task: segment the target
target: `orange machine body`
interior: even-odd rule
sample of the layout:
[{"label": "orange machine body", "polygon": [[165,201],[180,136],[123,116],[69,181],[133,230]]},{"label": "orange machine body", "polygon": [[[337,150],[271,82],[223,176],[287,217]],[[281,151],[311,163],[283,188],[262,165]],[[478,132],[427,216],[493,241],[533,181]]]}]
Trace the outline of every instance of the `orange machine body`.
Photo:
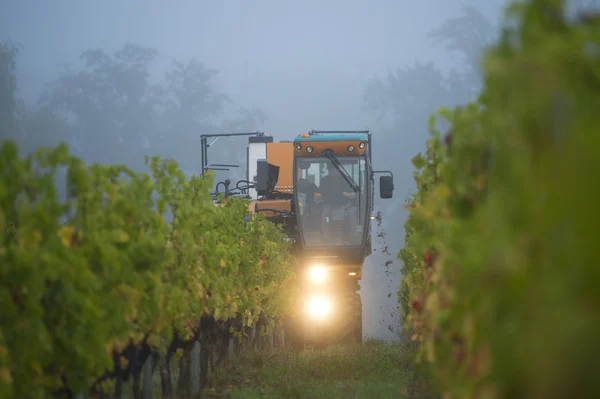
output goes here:
[{"label": "orange machine body", "polygon": [[[363,155],[367,148],[367,145],[364,141],[358,140],[328,141],[309,141],[309,139],[300,143],[296,143],[295,151],[297,156],[323,156],[324,150],[331,150],[338,156],[358,156]],[[348,149],[350,148],[354,149],[351,151]],[[361,149],[361,143],[363,144]]]},{"label": "orange machine body", "polygon": [[[294,175],[293,171],[294,155],[294,147],[292,142],[270,142],[266,144],[266,158],[268,163],[279,167],[279,173],[277,183],[275,186],[275,191],[284,194],[294,195]],[[273,209],[288,212],[292,212],[292,201],[289,199],[263,199],[252,201],[251,210],[253,214],[258,210],[263,209]],[[265,210],[260,212],[268,218],[277,216],[277,212]]]},{"label": "orange machine body", "polygon": [[294,156],[294,147],[292,142],[273,142],[266,144],[266,157],[268,163],[279,167],[279,174],[277,183],[275,187],[276,191],[287,194],[293,194],[294,188],[294,176],[293,172]]}]

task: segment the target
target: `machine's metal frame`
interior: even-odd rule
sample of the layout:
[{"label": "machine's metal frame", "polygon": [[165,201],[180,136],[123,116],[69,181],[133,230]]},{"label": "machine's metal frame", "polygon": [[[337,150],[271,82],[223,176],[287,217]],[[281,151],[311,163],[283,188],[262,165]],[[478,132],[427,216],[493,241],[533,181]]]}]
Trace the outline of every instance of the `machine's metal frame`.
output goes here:
[{"label": "machine's metal frame", "polygon": [[[200,136],[201,140],[201,174],[203,175],[208,170],[218,170],[227,171],[231,168],[235,168],[241,165],[223,164],[208,164],[208,150],[219,138],[224,137],[235,137],[248,136],[265,137],[264,132],[257,131],[255,132],[231,133],[207,134],[203,134]],[[208,139],[215,137],[217,138],[211,143],[208,143]]]}]

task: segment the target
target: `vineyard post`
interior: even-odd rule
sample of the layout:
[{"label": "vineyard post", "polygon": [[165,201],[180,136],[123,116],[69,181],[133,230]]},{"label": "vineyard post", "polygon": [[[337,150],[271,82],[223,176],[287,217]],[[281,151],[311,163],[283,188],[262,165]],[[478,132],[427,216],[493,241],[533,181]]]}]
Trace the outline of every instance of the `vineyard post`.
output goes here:
[{"label": "vineyard post", "polygon": [[270,350],[273,351],[274,349],[274,331],[272,327],[269,327],[268,333],[269,343]]},{"label": "vineyard post", "polygon": [[197,341],[195,341],[191,352],[191,360],[192,376],[191,380],[192,384],[191,390],[192,392],[192,397],[196,397],[200,391],[200,366],[201,368],[200,361],[200,346],[201,344]]},{"label": "vineyard post", "polygon": [[142,381],[143,387],[143,399],[152,399],[152,385],[153,367],[152,363],[153,359],[153,355],[149,355],[147,360],[143,367],[143,377]]},{"label": "vineyard post", "polygon": [[229,341],[227,352],[228,357],[230,358],[234,358],[235,353],[234,338],[230,338]]},{"label": "vineyard post", "polygon": [[250,347],[253,349],[255,349],[255,339],[257,331],[256,330],[256,323],[253,323],[252,326],[250,333],[250,340],[249,338]]}]

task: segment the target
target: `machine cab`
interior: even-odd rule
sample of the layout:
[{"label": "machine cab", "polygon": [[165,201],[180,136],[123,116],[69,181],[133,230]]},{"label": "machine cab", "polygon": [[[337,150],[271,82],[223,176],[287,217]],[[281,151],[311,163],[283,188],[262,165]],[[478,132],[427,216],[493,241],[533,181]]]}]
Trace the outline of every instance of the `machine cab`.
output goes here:
[{"label": "machine cab", "polygon": [[[370,132],[312,132],[299,135],[294,141],[294,192],[296,212],[302,244],[305,250],[342,255],[356,254],[359,258],[363,258],[370,238],[370,220],[373,203],[373,172],[371,164]],[[382,198],[391,198],[392,182],[388,179],[380,189]]]}]

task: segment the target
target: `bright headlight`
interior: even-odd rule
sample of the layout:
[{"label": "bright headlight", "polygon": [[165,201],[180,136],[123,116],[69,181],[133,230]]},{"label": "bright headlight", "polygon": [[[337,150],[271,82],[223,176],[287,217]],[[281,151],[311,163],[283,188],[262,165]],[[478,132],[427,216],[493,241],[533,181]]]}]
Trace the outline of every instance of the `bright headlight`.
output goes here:
[{"label": "bright headlight", "polygon": [[309,269],[309,273],[308,275],[311,281],[316,282],[314,283],[319,283],[323,282],[326,278],[327,274],[327,271],[325,267],[321,266],[314,266]]},{"label": "bright headlight", "polygon": [[328,298],[321,296],[312,296],[307,302],[307,306],[306,310],[309,315],[314,317],[321,318],[326,317],[331,311],[331,302]]}]

